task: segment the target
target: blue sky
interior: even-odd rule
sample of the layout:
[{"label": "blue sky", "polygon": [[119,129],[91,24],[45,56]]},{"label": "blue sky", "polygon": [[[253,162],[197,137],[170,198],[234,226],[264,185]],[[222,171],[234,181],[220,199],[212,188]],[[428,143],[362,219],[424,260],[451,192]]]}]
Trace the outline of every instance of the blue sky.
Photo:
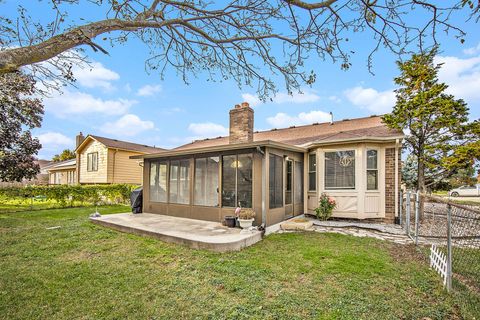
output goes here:
[{"label": "blue sky", "polygon": [[[304,94],[287,95],[280,82],[279,87],[280,91],[272,102],[264,104],[258,101],[253,88],[238,88],[233,81],[218,83],[207,82],[202,76],[186,85],[173,71],[169,71],[162,82],[158,74],[146,74],[143,61],[149,56],[146,48],[137,41],[132,41],[122,46],[106,47],[110,55],[95,53],[89,48],[85,49],[94,68],[74,69],[77,80],[77,87],[66,87],[62,94],[43,100],[46,110],[42,127],[34,131],[44,145],[38,156],[48,159],[65,148],[74,148],[75,135],[80,131],[86,134],[93,134],[146,144],[169,148],[200,138],[226,135],[228,127],[228,111],[236,104],[247,100],[255,109],[255,128],[259,130],[325,121],[329,111],[333,112],[335,119],[352,118],[389,112],[395,104],[393,79],[398,73],[395,63],[396,57],[384,50],[376,54],[373,69],[375,75],[368,73],[366,59],[371,46],[367,35],[356,34],[353,39],[356,52],[352,60],[352,67],[347,71],[340,70],[340,65],[327,61],[311,61],[309,66],[317,72],[317,82],[311,87],[303,87]],[[463,45],[456,38],[441,35],[441,52],[437,61],[445,63],[439,78],[450,85],[449,91],[459,98],[463,98],[469,105],[472,119],[480,118],[480,34],[474,30],[479,26],[471,22],[460,24],[468,34]],[[1,7],[11,14],[18,1],[5,0]],[[48,6],[40,5],[36,13],[41,16],[51,14]],[[78,7],[80,11],[72,14],[88,15]],[[96,18],[88,13],[90,19]]]}]

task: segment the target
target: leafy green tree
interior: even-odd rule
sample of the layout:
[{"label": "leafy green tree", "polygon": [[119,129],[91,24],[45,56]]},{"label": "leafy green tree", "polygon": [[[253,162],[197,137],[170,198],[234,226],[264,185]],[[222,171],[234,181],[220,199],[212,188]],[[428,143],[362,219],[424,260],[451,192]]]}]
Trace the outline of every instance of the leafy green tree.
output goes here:
[{"label": "leafy green tree", "polygon": [[40,127],[44,111],[43,105],[39,99],[35,97],[35,82],[33,78],[16,71],[15,73],[4,74],[0,75],[0,181],[20,181],[33,178],[39,171],[39,166],[35,162],[35,156],[41,147],[39,140],[32,137],[31,132],[33,128]]},{"label": "leafy green tree", "polygon": [[[402,129],[407,132],[404,145],[417,160],[417,174],[416,189],[424,192],[437,181],[450,177],[461,169],[465,169],[474,166],[480,158],[480,120],[469,121],[469,109],[464,101],[446,93],[447,85],[438,81],[438,74],[441,64],[434,64],[433,58],[438,50],[434,49],[427,53],[413,55],[410,60],[398,63],[401,75],[394,79],[399,88],[395,90],[397,101],[392,113],[388,114],[383,117],[384,122],[392,128]],[[431,176],[427,175],[426,172],[431,172]]]},{"label": "leafy green tree", "polygon": [[69,149],[65,149],[59,154],[57,154],[52,157],[52,161],[57,162],[68,160],[76,158],[76,153]]}]

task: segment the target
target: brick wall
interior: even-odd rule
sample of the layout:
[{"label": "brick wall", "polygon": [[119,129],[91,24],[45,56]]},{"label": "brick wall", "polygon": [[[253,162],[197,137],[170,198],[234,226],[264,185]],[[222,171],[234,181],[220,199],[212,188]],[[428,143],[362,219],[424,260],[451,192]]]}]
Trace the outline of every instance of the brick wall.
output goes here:
[{"label": "brick wall", "polygon": [[[390,223],[394,223],[395,213],[395,148],[387,148],[385,154],[385,191],[385,222]],[[400,174],[401,170],[399,161],[398,168],[398,186],[400,189],[401,180],[401,176]],[[398,155],[401,156],[401,150],[399,149]]]},{"label": "brick wall", "polygon": [[229,141],[231,144],[240,143],[252,142],[253,140],[254,116],[254,112],[252,108],[250,108],[248,103],[244,102],[240,105],[236,105],[234,109],[230,110],[230,128]]}]

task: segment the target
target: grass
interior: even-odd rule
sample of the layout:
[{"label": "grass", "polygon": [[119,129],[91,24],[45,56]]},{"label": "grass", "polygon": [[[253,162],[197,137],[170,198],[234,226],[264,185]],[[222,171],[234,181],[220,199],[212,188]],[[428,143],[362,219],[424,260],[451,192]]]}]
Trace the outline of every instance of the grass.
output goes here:
[{"label": "grass", "polygon": [[52,208],[59,207],[58,203],[54,201],[49,199],[43,200],[37,200],[30,198],[24,198],[18,197],[10,198],[0,197],[0,213],[13,212],[27,211],[32,210],[39,210],[48,209]]},{"label": "grass", "polygon": [[[121,233],[94,225],[87,220],[93,208],[76,208],[0,214],[0,319],[205,319],[419,319],[426,317],[433,319],[453,319],[462,317],[455,296],[448,295],[441,287],[438,276],[429,269],[422,256],[412,248],[366,238],[359,238],[336,234],[302,233],[272,234],[254,246],[239,252],[222,254],[190,249],[152,239]],[[101,214],[127,211],[126,206],[99,207]],[[57,230],[46,228],[60,226]]]}]

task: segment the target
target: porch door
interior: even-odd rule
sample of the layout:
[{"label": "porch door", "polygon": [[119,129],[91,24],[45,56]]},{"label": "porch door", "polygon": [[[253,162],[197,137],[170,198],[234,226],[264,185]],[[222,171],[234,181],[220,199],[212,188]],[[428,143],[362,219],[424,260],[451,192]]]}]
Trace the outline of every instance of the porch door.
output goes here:
[{"label": "porch door", "polygon": [[294,179],[293,168],[293,160],[286,160],[285,171],[285,206],[285,219],[292,217],[294,214],[293,196],[294,192],[293,179]]}]

